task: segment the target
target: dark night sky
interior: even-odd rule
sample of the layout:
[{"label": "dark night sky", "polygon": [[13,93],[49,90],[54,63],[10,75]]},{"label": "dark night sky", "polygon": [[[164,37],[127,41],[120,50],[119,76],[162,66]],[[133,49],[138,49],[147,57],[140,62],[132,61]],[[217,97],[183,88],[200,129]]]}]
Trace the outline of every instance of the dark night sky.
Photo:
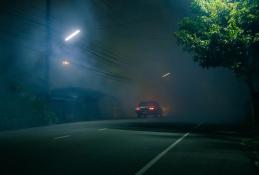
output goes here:
[{"label": "dark night sky", "polygon": [[[117,96],[123,100],[124,106],[129,107],[128,111],[141,100],[152,99],[157,99],[165,106],[170,108],[170,113],[180,118],[187,120],[226,121],[237,121],[248,111],[248,94],[245,85],[230,72],[223,69],[204,70],[194,63],[190,54],[186,53],[178,46],[174,37],[174,33],[177,29],[177,25],[182,18],[189,14],[190,0],[68,0],[62,1],[52,0],[52,20],[53,46],[52,87],[76,86],[95,89]],[[39,0],[35,1],[24,0],[13,3],[2,3],[0,16],[1,28],[1,40],[10,43],[7,47],[2,41],[0,49],[1,59],[5,60],[6,56],[14,51],[18,54],[21,60],[16,61],[16,66],[22,64],[25,72],[38,70],[37,64],[42,58],[44,51],[44,16],[45,8],[44,1]],[[63,57],[67,55],[73,57],[78,63],[103,70],[113,72],[119,75],[130,77],[132,81],[120,82],[113,81],[82,67],[74,66],[67,68],[61,67],[54,58]],[[82,35],[68,47],[62,44],[62,38],[76,27],[81,27]],[[103,54],[108,53],[116,58],[117,64],[107,63],[107,57],[101,58],[93,56],[92,49]],[[169,71],[173,75],[167,79],[161,79],[161,75]],[[31,79],[25,74],[25,80]]]}]

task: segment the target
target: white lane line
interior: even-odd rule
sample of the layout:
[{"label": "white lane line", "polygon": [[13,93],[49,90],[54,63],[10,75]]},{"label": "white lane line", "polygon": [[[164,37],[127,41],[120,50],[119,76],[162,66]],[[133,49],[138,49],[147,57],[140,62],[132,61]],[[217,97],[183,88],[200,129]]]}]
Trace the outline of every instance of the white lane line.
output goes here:
[{"label": "white lane line", "polygon": [[[189,135],[192,132],[187,132],[189,133],[186,133],[180,138],[173,143],[160,153],[150,161],[142,168],[134,175],[142,175],[149,169],[158,161],[173,148]],[[194,129],[196,129],[202,125],[201,123],[197,125]]]},{"label": "white lane line", "polygon": [[103,131],[107,129],[108,128],[101,128],[103,129],[98,129],[98,131]]},{"label": "white lane line", "polygon": [[185,136],[183,136],[179,139],[166,148],[165,150],[160,153],[154,158],[150,161],[134,175],[142,175],[149,169],[160,159],[169,151],[179,143],[186,137],[191,133],[189,132],[185,134],[183,135]]},{"label": "white lane line", "polygon": [[54,140],[57,140],[67,138],[71,136],[69,135],[63,135],[65,136],[55,137]]}]

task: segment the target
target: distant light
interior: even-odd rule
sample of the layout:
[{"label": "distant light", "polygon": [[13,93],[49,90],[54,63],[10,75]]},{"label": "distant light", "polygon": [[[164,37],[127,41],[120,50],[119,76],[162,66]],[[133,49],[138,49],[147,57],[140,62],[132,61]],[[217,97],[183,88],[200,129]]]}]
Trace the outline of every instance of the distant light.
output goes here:
[{"label": "distant light", "polygon": [[153,107],[149,107],[149,110],[154,110],[156,108]]},{"label": "distant light", "polygon": [[167,73],[163,75],[162,78],[164,78],[170,75],[171,75],[171,73]]},{"label": "distant light", "polygon": [[77,30],[71,34],[67,37],[65,39],[66,42],[70,40],[80,33],[80,30]]},{"label": "distant light", "polygon": [[63,59],[62,64],[66,66],[69,65],[70,65],[70,61],[66,60],[64,60]]}]

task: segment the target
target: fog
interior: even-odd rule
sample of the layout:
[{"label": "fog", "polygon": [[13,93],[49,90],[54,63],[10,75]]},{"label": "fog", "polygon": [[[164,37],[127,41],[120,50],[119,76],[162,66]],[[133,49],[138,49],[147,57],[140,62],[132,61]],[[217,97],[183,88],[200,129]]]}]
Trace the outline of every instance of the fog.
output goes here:
[{"label": "fog", "polygon": [[[112,27],[107,29],[108,37],[105,42],[129,62],[129,68],[127,73],[131,76],[134,88],[128,89],[126,93],[131,93],[134,98],[131,98],[132,102],[136,104],[141,100],[152,99],[160,101],[163,105],[169,109],[168,114],[180,120],[191,121],[224,122],[233,122],[242,120],[247,114],[249,110],[249,99],[247,89],[243,82],[235,77],[230,71],[223,69],[214,69],[204,70],[193,62],[192,55],[184,52],[177,44],[174,34],[180,19],[189,14],[189,1],[157,1],[153,0],[149,1],[142,0],[143,1],[122,1],[110,9],[112,10],[115,21],[110,23]],[[163,79],[160,77],[167,72],[173,73],[169,78]],[[109,4],[116,4],[114,0]],[[123,101],[130,101],[127,98]]]},{"label": "fog", "polygon": [[[125,117],[135,117],[134,108],[142,100],[158,100],[166,110],[167,115],[183,121],[218,122],[236,122],[243,121],[249,110],[249,98],[246,86],[229,71],[224,69],[203,69],[193,62],[192,55],[183,51],[177,44],[174,33],[177,29],[177,25],[181,19],[189,14],[190,0],[168,0],[162,1],[152,0],[79,0],[51,1],[51,21],[47,24],[45,18],[46,8],[45,1],[39,0],[35,1],[1,1],[0,24],[0,36],[1,40],[0,47],[1,69],[1,96],[7,93],[8,82],[18,82],[31,91],[36,92],[44,92],[44,66],[42,66],[46,50],[46,25],[51,25],[51,54],[49,63],[50,89],[75,87],[94,90],[116,98]],[[70,33],[79,27],[81,34],[68,43],[64,43],[64,38]],[[67,66],[61,64],[63,59],[69,59],[72,63]],[[166,78],[160,77],[168,71],[172,74]]]}]

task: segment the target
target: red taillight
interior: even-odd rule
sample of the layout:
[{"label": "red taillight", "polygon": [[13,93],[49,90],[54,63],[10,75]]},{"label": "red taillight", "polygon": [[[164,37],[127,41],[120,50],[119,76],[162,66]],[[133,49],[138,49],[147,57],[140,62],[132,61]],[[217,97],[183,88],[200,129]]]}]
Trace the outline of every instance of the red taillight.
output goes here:
[{"label": "red taillight", "polygon": [[140,107],[136,107],[136,111],[140,111]]},{"label": "red taillight", "polygon": [[150,109],[151,111],[156,109],[153,107],[149,107],[149,111]]}]

